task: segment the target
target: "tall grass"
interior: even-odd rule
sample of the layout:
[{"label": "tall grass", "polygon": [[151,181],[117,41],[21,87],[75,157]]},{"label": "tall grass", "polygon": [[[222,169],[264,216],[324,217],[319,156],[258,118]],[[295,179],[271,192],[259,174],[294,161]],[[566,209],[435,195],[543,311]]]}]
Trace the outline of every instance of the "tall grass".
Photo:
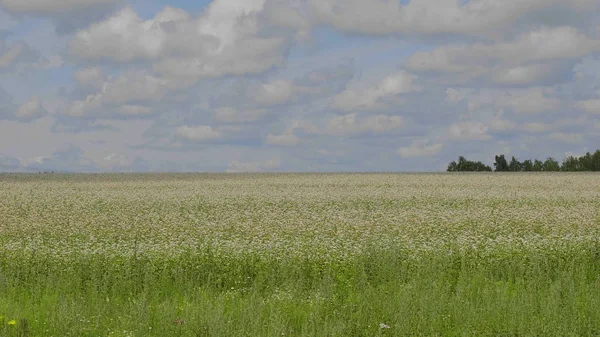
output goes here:
[{"label": "tall grass", "polygon": [[310,175],[0,175],[0,336],[508,336],[600,336],[600,179],[590,174],[520,175],[429,175],[357,174]]}]

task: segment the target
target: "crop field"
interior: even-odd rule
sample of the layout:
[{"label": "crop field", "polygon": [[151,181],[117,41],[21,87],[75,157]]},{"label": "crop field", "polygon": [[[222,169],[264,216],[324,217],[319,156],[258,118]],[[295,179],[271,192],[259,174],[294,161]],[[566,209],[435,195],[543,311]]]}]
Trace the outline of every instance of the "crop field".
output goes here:
[{"label": "crop field", "polygon": [[0,174],[0,336],[447,336],[600,336],[600,176],[593,174],[508,174],[176,174],[46,175]]}]

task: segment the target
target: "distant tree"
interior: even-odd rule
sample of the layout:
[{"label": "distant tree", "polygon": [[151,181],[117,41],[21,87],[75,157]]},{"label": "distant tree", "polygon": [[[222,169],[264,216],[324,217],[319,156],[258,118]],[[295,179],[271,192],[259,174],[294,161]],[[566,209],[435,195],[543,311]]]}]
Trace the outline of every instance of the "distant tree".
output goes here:
[{"label": "distant tree", "polygon": [[563,160],[563,162],[560,168],[561,171],[572,172],[576,171],[580,171],[582,170],[582,166],[580,161],[579,158],[576,158],[572,156],[569,156]]},{"label": "distant tree", "polygon": [[[537,159],[533,160],[526,160],[522,163],[516,158],[513,155],[509,164],[504,154],[495,156],[494,169],[497,172],[539,172],[543,171],[548,172],[553,172],[562,171],[567,172],[590,171],[600,171],[600,149],[592,154],[588,152],[583,156],[579,157],[569,156],[565,158],[561,164],[552,157],[548,157],[544,162]],[[448,165],[447,172],[453,172],[486,171],[492,171],[492,169],[479,161],[477,162],[467,160],[464,156],[460,156],[458,162],[453,161]]]},{"label": "distant tree", "polygon": [[518,172],[522,171],[522,165],[513,155],[510,163],[508,167],[508,171],[513,172]]},{"label": "distant tree", "polygon": [[450,172],[490,172],[493,170],[488,166],[487,166],[480,161],[476,162],[467,160],[464,156],[459,156],[458,162],[452,161],[448,166],[447,171]]},{"label": "distant tree", "polygon": [[496,172],[504,172],[509,170],[509,167],[504,154],[503,154],[499,156],[495,156],[495,160],[494,167]]},{"label": "distant tree", "polygon": [[600,150],[597,150],[592,156],[592,171],[600,171]]},{"label": "distant tree", "polygon": [[458,171],[458,166],[456,162],[454,161],[453,161],[448,165],[447,172],[454,172]]},{"label": "distant tree", "polygon": [[552,172],[560,171],[560,164],[554,158],[550,157],[549,156],[543,164],[543,171]]},{"label": "distant tree", "polygon": [[580,164],[581,170],[586,171],[593,171],[593,158],[589,151],[585,155],[579,158],[579,162]]}]

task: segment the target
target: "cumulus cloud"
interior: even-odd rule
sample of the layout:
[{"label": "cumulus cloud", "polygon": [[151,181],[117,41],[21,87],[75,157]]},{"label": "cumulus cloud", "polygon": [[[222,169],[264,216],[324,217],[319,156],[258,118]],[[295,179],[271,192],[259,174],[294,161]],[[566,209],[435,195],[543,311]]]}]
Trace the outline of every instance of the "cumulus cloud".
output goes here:
[{"label": "cumulus cloud", "polygon": [[534,122],[530,122],[522,125],[521,125],[520,129],[523,131],[531,133],[543,133],[548,131],[552,129],[552,125],[545,123]]},{"label": "cumulus cloud", "polygon": [[333,98],[332,104],[335,108],[346,111],[361,110],[369,110],[378,106],[387,97],[408,93],[417,89],[413,82],[416,77],[404,71],[401,71],[394,74],[384,77],[379,83],[374,86],[370,86],[366,88],[356,89],[348,89]]},{"label": "cumulus cloud", "polygon": [[[535,13],[558,7],[564,12],[581,13],[596,9],[597,4],[596,0],[575,0],[568,3],[558,0],[516,0],[498,1],[476,0],[465,2],[453,0],[414,0],[405,5],[398,1],[376,0],[309,0],[311,7],[319,22],[331,25],[338,29],[345,31],[377,35],[400,34],[412,34],[416,35],[429,34],[456,34],[480,36],[494,35],[503,30],[507,30],[519,19]],[[537,20],[530,20],[532,24],[553,23],[539,15]]]},{"label": "cumulus cloud", "polygon": [[584,138],[582,134],[568,133],[559,132],[557,133],[553,133],[549,135],[549,138],[560,142],[568,143],[572,143],[574,144],[583,142]]},{"label": "cumulus cloud", "polygon": [[0,172],[17,172],[28,171],[22,167],[21,164],[20,160],[14,157],[6,155],[0,154]]},{"label": "cumulus cloud", "polygon": [[271,145],[280,146],[294,146],[298,144],[299,142],[299,138],[294,134],[290,134],[286,133],[286,134],[277,135],[273,134],[269,134],[267,138],[267,144]]},{"label": "cumulus cloud", "polygon": [[56,32],[60,34],[67,34],[86,27],[91,23],[96,22],[102,19],[107,15],[115,11],[124,0],[54,0],[50,1],[44,0],[0,0],[0,7],[11,13],[15,16],[20,17],[25,15],[39,17],[46,17],[51,19],[55,24]]},{"label": "cumulus cloud", "polygon": [[254,122],[260,119],[265,116],[269,111],[265,109],[239,109],[231,107],[224,107],[216,109],[214,116],[215,120],[219,122],[230,123],[245,123]]},{"label": "cumulus cloud", "polygon": [[16,120],[25,121],[30,121],[46,116],[47,112],[43,106],[41,101],[39,97],[35,96],[28,101],[19,106],[15,113]]},{"label": "cumulus cloud", "polygon": [[32,97],[27,101],[19,105],[15,103],[13,98],[7,91],[0,87],[0,120],[4,119],[7,120],[17,120],[23,122],[29,122],[44,117],[47,113],[39,97],[35,96]]},{"label": "cumulus cloud", "polygon": [[95,90],[101,89],[106,77],[102,68],[98,67],[89,67],[91,68],[86,68],[78,70],[75,74],[75,79],[79,85],[84,88],[97,89]]},{"label": "cumulus cloud", "polygon": [[415,72],[432,72],[441,74],[447,81],[466,82],[477,79],[482,79],[496,84],[509,85],[525,85],[555,78],[555,73],[561,70],[560,64],[556,64],[557,61],[581,58],[593,52],[600,50],[600,39],[589,37],[573,27],[563,26],[561,27],[542,27],[536,30],[523,33],[515,40],[504,42],[455,45],[441,46],[430,52],[417,52],[409,58],[406,64],[407,68]]},{"label": "cumulus cloud", "polygon": [[76,57],[85,60],[112,60],[118,62],[128,62],[139,60],[152,62],[154,71],[164,76],[183,79],[191,79],[260,73],[282,63],[286,46],[286,38],[281,36],[263,36],[260,32],[258,13],[264,8],[264,0],[241,1],[233,1],[216,0],[211,3],[206,11],[198,17],[193,17],[185,11],[167,6],[152,19],[144,21],[128,6],[109,18],[77,33],[71,44],[71,52]]},{"label": "cumulus cloud", "polygon": [[406,147],[402,147],[396,152],[403,158],[428,157],[434,156],[440,153],[443,148],[443,144],[439,143],[430,143],[424,140],[415,140],[410,146]]},{"label": "cumulus cloud", "polygon": [[117,116],[144,116],[152,114],[153,110],[146,104],[161,101],[173,87],[178,85],[168,81],[154,76],[144,71],[133,70],[122,74],[116,78],[110,77],[102,82],[102,74],[96,69],[87,69],[75,74],[77,79],[84,87],[101,87],[100,91],[86,96],[85,99],[74,100],[63,115],[78,118],[108,118]]},{"label": "cumulus cloud", "polygon": [[277,80],[272,82],[263,84],[258,88],[253,96],[254,101],[259,105],[264,106],[270,106],[282,104],[288,102],[291,98],[294,92],[294,85],[291,81],[285,80]]},{"label": "cumulus cloud", "polygon": [[[582,143],[598,136],[596,117],[600,112],[600,60],[600,37],[597,30],[597,0],[508,0],[504,1],[400,0],[212,0],[199,14],[167,6],[155,13],[146,12],[147,7],[118,7],[117,1],[28,1],[0,0],[0,6],[15,18],[30,15],[47,17],[63,26],[70,22],[73,34],[42,43],[37,32],[18,31],[20,22],[7,25],[23,42],[0,36],[0,75],[6,75],[2,84],[15,98],[0,90],[0,135],[14,125],[22,127],[34,119],[46,124],[63,139],[84,139],[89,133],[107,140],[121,132],[115,125],[142,125],[137,145],[152,163],[144,166],[123,147],[94,151],[94,160],[84,156],[88,144],[82,141],[79,155],[75,149],[18,162],[20,166],[58,167],[58,156],[78,170],[123,170],[152,166],[167,157],[178,163],[173,169],[208,167],[179,161],[194,151],[194,158],[211,157],[211,169],[223,169],[230,163],[229,172],[281,170],[281,162],[299,169],[396,169],[399,161],[411,168],[413,162],[443,160],[441,152],[477,153],[505,148],[551,154],[555,146],[562,152],[581,149]],[[0,29],[6,25],[0,9]],[[49,71],[43,69],[60,67],[65,62],[68,67]],[[362,165],[366,155],[373,166]],[[311,31],[329,33],[310,36]]]},{"label": "cumulus cloud", "polygon": [[60,14],[73,11],[100,5],[112,4],[121,1],[119,0],[54,0],[50,1],[44,0],[0,0],[0,5],[11,12],[17,13],[28,14],[45,15]]},{"label": "cumulus cloud", "polygon": [[405,122],[403,118],[399,116],[378,115],[361,118],[355,113],[335,117],[329,120],[325,129],[318,132],[324,134],[338,136],[348,136],[364,134],[380,134],[392,132],[402,129],[405,125]]},{"label": "cumulus cloud", "polygon": [[184,125],[176,129],[176,135],[180,138],[192,142],[201,142],[213,140],[218,139],[222,137],[222,133],[214,129],[213,127],[205,125],[195,126],[190,126]]},{"label": "cumulus cloud", "polygon": [[600,114],[600,99],[593,99],[591,100],[587,100],[576,103],[576,107],[590,114]]},{"label": "cumulus cloud", "polygon": [[448,127],[447,134],[446,138],[450,140],[463,141],[486,140],[493,139],[489,133],[489,127],[483,123],[477,122],[472,122],[468,121],[466,122],[462,122],[456,123]]},{"label": "cumulus cloud", "polygon": [[0,32],[0,72],[5,71],[17,70],[17,67],[21,66],[23,68],[49,68],[55,66],[56,61],[52,59],[48,59],[44,58],[28,44],[22,41],[9,41],[3,38],[1,30]]},{"label": "cumulus cloud", "polygon": [[556,98],[552,89],[540,87],[532,87],[524,89],[509,89],[505,90],[491,89],[484,89],[467,93],[462,97],[468,101],[468,110],[472,112],[476,112],[481,109],[487,107],[495,109],[509,109],[515,113],[524,114],[535,114],[557,110],[562,106],[560,99]]},{"label": "cumulus cloud", "polygon": [[226,172],[231,173],[259,172],[278,171],[281,167],[281,160],[277,159],[271,159],[266,161],[258,162],[246,162],[232,161],[228,166]]}]

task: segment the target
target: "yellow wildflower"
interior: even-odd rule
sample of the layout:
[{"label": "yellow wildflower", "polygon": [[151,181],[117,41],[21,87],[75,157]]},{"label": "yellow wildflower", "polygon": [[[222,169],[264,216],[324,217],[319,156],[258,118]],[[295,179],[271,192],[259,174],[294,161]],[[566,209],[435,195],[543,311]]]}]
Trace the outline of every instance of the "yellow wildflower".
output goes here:
[{"label": "yellow wildflower", "polygon": [[13,326],[17,324],[16,320],[11,320],[6,324],[10,325],[14,325]]}]

